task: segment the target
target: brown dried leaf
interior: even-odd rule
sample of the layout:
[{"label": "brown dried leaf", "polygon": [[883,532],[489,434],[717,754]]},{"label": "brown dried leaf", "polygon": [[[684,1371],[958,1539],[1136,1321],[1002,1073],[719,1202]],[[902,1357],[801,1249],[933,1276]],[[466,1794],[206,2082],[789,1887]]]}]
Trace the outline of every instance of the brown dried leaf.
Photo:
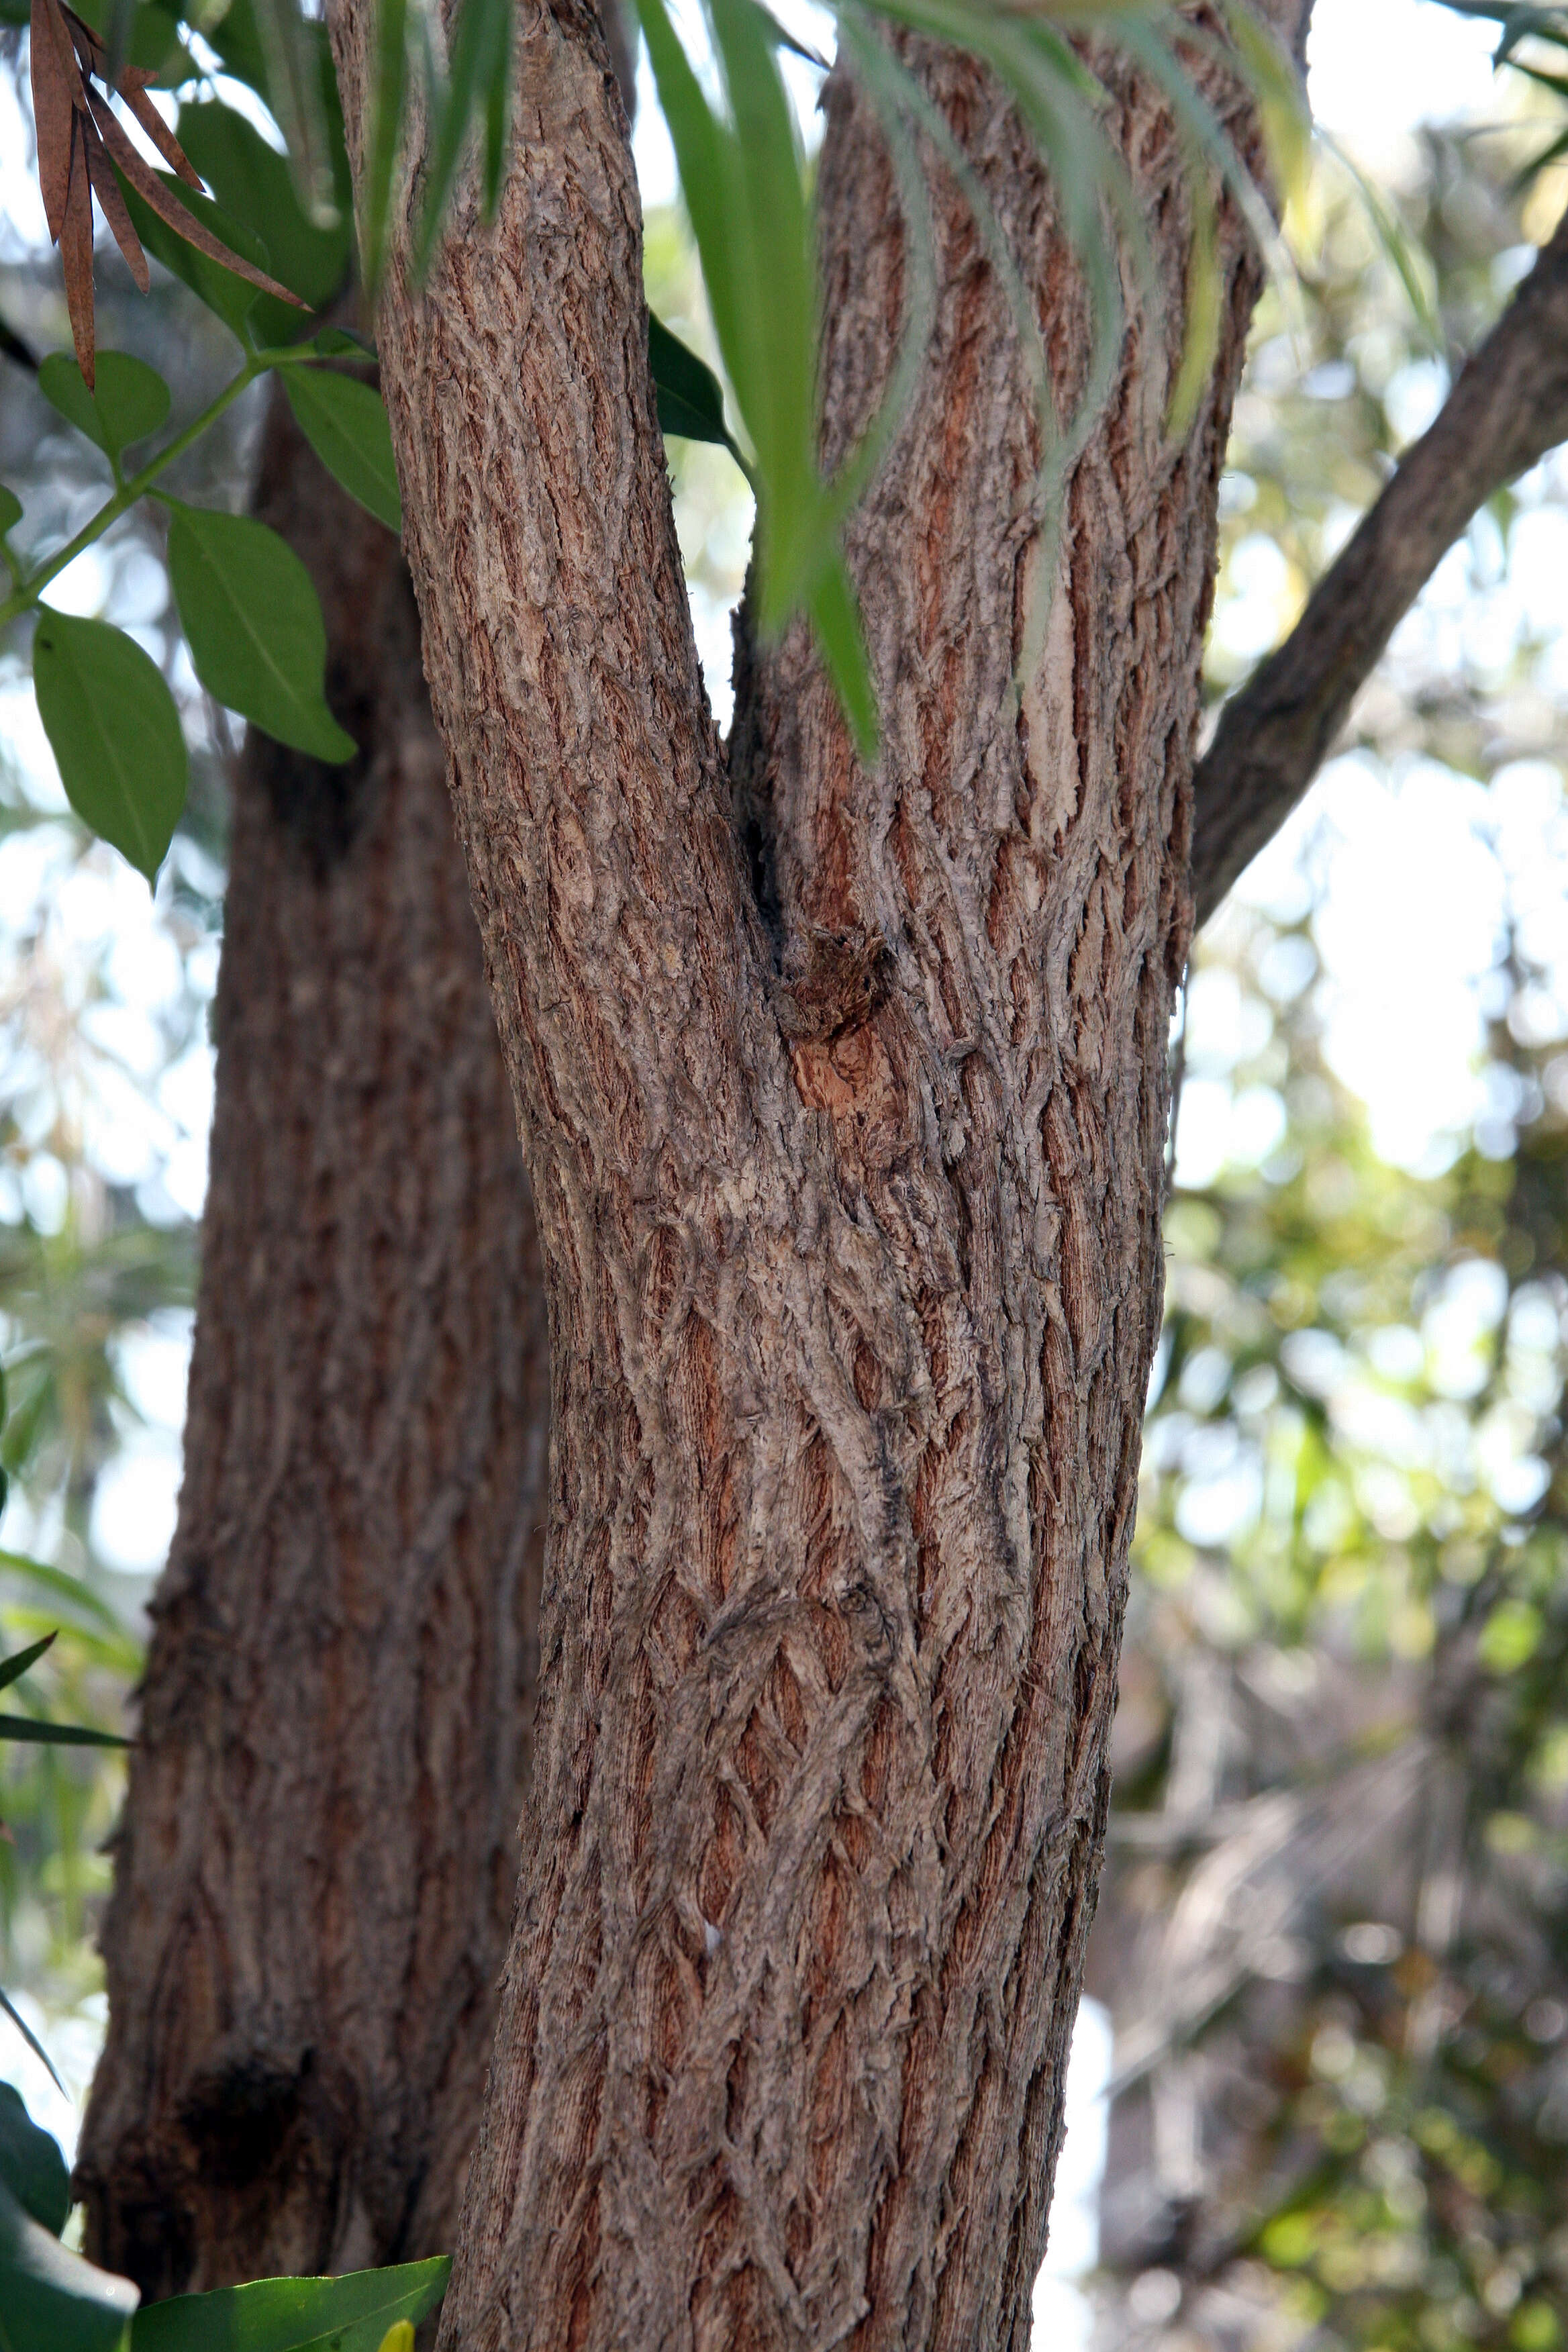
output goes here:
[{"label": "brown dried leaf", "polygon": [[108,53],[100,37],[64,0],[58,0],[59,12],[84,75],[100,72]]},{"label": "brown dried leaf", "polygon": [[59,242],[66,216],[73,147],[73,121],[83,95],[80,73],[57,0],[31,0],[30,67],[40,185],[52,242]]},{"label": "brown dried leaf", "polygon": [[108,224],[141,292],[147,293],[151,285],[149,266],[96,126],[84,121],[80,129],[91,184]]},{"label": "brown dried leaf", "polygon": [[68,305],[78,363],[89,392],[95,386],[95,351],[91,191],[86,147],[86,121],[79,116],[74,118],[69,177],[64,218],[59,240]]},{"label": "brown dried leaf", "polygon": [[89,97],[93,117],[110,156],[129,182],[158,215],[186,243],[260,289],[302,310],[310,306],[212,235],[181,202],[131,142],[107,100],[89,89]]},{"label": "brown dried leaf", "polygon": [[117,87],[135,120],[178,176],[199,192],[205,193],[204,184],[172,131],[144,92],[153,77],[145,68],[129,68],[121,75]]}]

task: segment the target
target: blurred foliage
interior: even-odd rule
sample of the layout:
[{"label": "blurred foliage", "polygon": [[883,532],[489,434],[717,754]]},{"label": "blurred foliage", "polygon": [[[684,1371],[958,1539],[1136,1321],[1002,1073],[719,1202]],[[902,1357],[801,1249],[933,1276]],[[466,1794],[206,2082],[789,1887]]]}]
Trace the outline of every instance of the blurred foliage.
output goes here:
[{"label": "blurred foliage", "polygon": [[[1089,1973],[1117,2027],[1096,2340],[1119,2347],[1504,2347],[1546,2352],[1568,2336],[1568,1470],[1562,1404],[1568,1350],[1568,873],[1543,894],[1476,824],[1476,874],[1504,868],[1476,1108],[1408,1169],[1378,1157],[1364,1110],[1335,1071],[1315,875],[1329,862],[1309,820],[1211,926],[1194,962],[1184,1055],[1193,1093],[1228,1100],[1228,1140],[1185,1186],[1186,1129],[1167,1223],[1168,1307],[1149,1422],[1117,1744],[1116,1812]],[[1225,558],[1210,677],[1216,697],[1290,622],[1308,584],[1531,256],[1515,171],[1531,127],[1491,139],[1430,133],[1395,223],[1427,278],[1422,304],[1341,163],[1323,156],[1295,230],[1308,250],[1295,332],[1270,295],[1262,310],[1224,487]],[[1562,505],[1567,483],[1549,470],[1480,517],[1443,597],[1405,628],[1357,714],[1344,789],[1429,791],[1442,771],[1561,812],[1568,677],[1529,625],[1475,626],[1489,593],[1502,611],[1520,520]]]},{"label": "blurred foliage", "polygon": [[[103,543],[81,593],[132,630],[174,685],[192,742],[193,794],[155,898],[70,815],[34,748],[25,658],[0,655],[0,1349],[10,1402],[0,1453],[11,1486],[0,1531],[0,1653],[58,1627],[60,1638],[22,1686],[28,1707],[51,1717],[121,1730],[140,1661],[142,1614],[169,1495],[141,1528],[140,1487],[115,1475],[149,1457],[168,1489],[175,1435],[136,1373],[149,1349],[177,1362],[193,1308],[209,1053],[205,1019],[216,976],[226,829],[223,768],[233,741],[225,719],[196,688],[174,618],[157,523],[133,511]],[[89,1751],[0,1747],[0,1973],[78,2088],[93,2038],[100,1971],[92,1937],[124,1775],[120,1759]],[[25,547],[69,533],[102,496],[95,454],[54,415],[23,369],[0,357],[0,470],[23,499]],[[183,404],[199,408],[228,370],[216,324],[182,288],[160,282],[148,301],[107,281],[100,303],[116,345],[156,352]],[[0,243],[0,312],[37,347],[60,341],[66,327],[55,266],[12,234]],[[258,419],[252,404],[190,454],[184,495],[240,502]],[[47,2092],[8,2025],[0,2020],[0,2070]],[[14,78],[22,65],[10,36],[0,70]]]}]

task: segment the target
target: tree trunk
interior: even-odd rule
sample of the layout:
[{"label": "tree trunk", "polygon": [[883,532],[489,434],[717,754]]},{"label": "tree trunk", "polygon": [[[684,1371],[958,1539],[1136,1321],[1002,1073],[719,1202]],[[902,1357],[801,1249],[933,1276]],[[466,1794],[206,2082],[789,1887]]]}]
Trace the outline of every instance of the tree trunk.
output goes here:
[{"label": "tree trunk", "polygon": [[[1060,541],[1041,537],[1032,394],[1005,301],[960,195],[937,177],[938,314],[914,408],[850,537],[886,727],[878,772],[861,771],[801,632],[742,666],[737,809],[700,690],[647,374],[637,198],[622,115],[591,0],[552,0],[519,15],[517,152],[493,232],[466,197],[421,295],[396,264],[377,330],[426,652],[540,1223],[552,1343],[552,1456],[538,1757],[494,2066],[442,2339],[447,2347],[1022,2347],[1061,2129],[1065,2061],[1095,1885],[1142,1402],[1159,1313],[1168,1011],[1187,949],[1190,770],[1219,462],[1257,270],[1226,221],[1223,343],[1215,382],[1184,445],[1163,429],[1181,321],[1135,320],[1112,400],[1070,477]],[[892,178],[867,109],[836,76],[819,180],[827,311],[824,435],[830,458],[851,442],[892,367],[905,256]],[[910,52],[989,189],[1036,297],[1063,397],[1085,373],[1086,308],[1037,158],[984,75],[948,54]],[[1184,151],[1148,86],[1120,74],[1112,130],[1133,168],[1168,286],[1183,283]],[[370,0],[335,0],[331,26],[354,154],[364,118]],[[1049,597],[1044,656],[1017,705],[1011,685],[1031,587]],[[1244,141],[1236,94],[1203,68]]]},{"label": "tree trunk", "polygon": [[331,484],[278,400],[268,428],[258,508],[310,565],[329,619],[331,699],[363,749],[348,769],[327,768],[251,734],[235,773],[232,874],[217,1007],[217,1095],[178,1532],[159,1596],[104,1947],[110,2021],[77,2168],[92,2255],[158,2295],[270,2273],[353,2267],[448,2248],[477,2125],[514,1881],[516,1819],[530,1752],[544,1495],[546,1344],[535,1239],[469,903],[420,669],[416,614],[395,541]]}]

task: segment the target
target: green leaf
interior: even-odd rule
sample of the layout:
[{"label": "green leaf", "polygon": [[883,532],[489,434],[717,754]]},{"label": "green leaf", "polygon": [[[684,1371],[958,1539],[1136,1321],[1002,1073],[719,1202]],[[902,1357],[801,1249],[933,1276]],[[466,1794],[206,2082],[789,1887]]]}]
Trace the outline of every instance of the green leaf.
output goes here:
[{"label": "green leaf", "polygon": [[0,2082],[0,2186],[7,2189],[27,2215],[58,2238],[65,2228],[71,2204],[68,2171],[59,2147],[51,2135],[32,2121],[19,2093],[9,2084]]},{"label": "green leaf", "polygon": [[0,485],[0,537],[9,533],[22,519],[23,509],[16,494],[4,485]]},{"label": "green leaf", "polygon": [[863,762],[868,766],[876,760],[879,737],[878,711],[857,599],[842,555],[836,554],[809,595],[808,606],[819,649]]},{"label": "green leaf", "polygon": [[4,1990],[0,1988],[0,2012],[9,2019],[27,2047],[44,2066],[57,2088],[65,2095],[64,2085],[46,2049]]},{"label": "green leaf", "polygon": [[123,632],[96,620],[80,619],[43,607],[34,640],[33,668],[37,706],[71,805],[89,825],[153,881],[184,805],[188,784],[188,759],[177,711],[164,679],[148,655]]},{"label": "green leaf", "polygon": [[314,337],[312,346],[314,351],[322,357],[353,357],[374,361],[377,355],[374,344],[368,337],[355,331],[333,326],[324,329]]},{"label": "green leaf", "polygon": [[[163,0],[145,0],[145,4],[129,11],[129,33],[121,60],[123,64],[142,68],[160,77],[184,60],[184,53],[180,39],[180,20],[177,11]],[[112,46],[111,19],[116,11],[104,0],[85,0],[74,12]]]},{"label": "green leaf", "polygon": [[168,385],[154,369],[129,353],[104,350],[97,355],[95,388],[89,391],[74,355],[62,352],[49,354],[40,362],[37,382],[47,399],[64,418],[93,441],[116,463],[124,448],[158,430],[168,415],[171,397]]},{"label": "green leaf", "polygon": [[324,465],[348,492],[393,531],[401,533],[403,515],[386,413],[379,394],[369,384],[340,373],[289,366],[282,372],[286,393],[298,423]]},{"label": "green leaf", "polygon": [[[236,110],[215,100],[180,106],[179,136],[182,145],[226,212],[265,243],[270,271],[315,310],[331,300],[342,284],[348,265],[351,230],[342,215],[325,226],[310,216],[300,201],[288,163]],[[289,340],[300,331],[298,318],[284,330]]]},{"label": "green leaf", "polygon": [[122,1737],[86,1726],[59,1725],[30,1717],[0,1714],[0,1741],[12,1741],[24,1744],[122,1748],[131,1744]]},{"label": "green leaf", "polygon": [[139,2290],[129,2281],[102,2272],[65,2249],[48,2231],[27,2213],[8,2189],[0,2184],[0,2352],[118,2352],[128,2337],[128,2325],[139,2301]]},{"label": "green leaf", "polygon": [[372,299],[379,289],[408,74],[407,0],[381,0],[376,11],[374,68],[361,204],[363,282]]},{"label": "green leaf", "polygon": [[0,1688],[4,1688],[18,1680],[49,1648],[57,1636],[52,1633],[26,1649],[0,1661]]},{"label": "green leaf", "polygon": [[[184,241],[115,169],[133,226],[147,251],[180,279],[244,341],[247,318],[259,298],[257,288]],[[221,207],[168,173],[158,173],[171,194],[221,242],[261,268],[270,269],[270,254],[261,239]]]},{"label": "green leaf", "polygon": [[1491,1610],[1476,1645],[1481,1662],[1491,1673],[1500,1675],[1511,1674],[1529,1662],[1542,1641],[1543,1624],[1540,1612],[1528,1601],[1509,1598]]},{"label": "green leaf", "polygon": [[131,2352],[377,2352],[388,2327],[400,2320],[418,2321],[436,2306],[444,2293],[450,2269],[449,2256],[332,2278],[274,2279],[157,2303],[138,2315],[132,2331]]},{"label": "green leaf", "polygon": [[451,48],[450,82],[433,94],[430,108],[429,162],[414,265],[416,280],[426,274],[442,227],[455,180],[476,127],[484,133],[484,194],[486,212],[492,213],[498,198],[510,116],[510,77],[512,0],[463,0]]},{"label": "green leaf", "polygon": [[657,394],[658,421],[663,433],[735,447],[725,425],[722,391],[712,371],[650,311],[649,318],[649,362]]},{"label": "green leaf", "polygon": [[334,220],[333,175],[322,82],[322,54],[326,42],[325,25],[310,18],[295,0],[251,0],[251,9],[266,67],[268,100],[282,134],[306,215],[327,226]]},{"label": "green leaf", "polygon": [[268,98],[266,61],[250,0],[230,0],[212,22],[204,25],[204,37],[218,55],[226,71],[234,78],[244,82],[266,101]]},{"label": "green leaf", "polygon": [[169,562],[174,593],[195,672],[207,691],[280,741],[331,763],[353,759],[357,747],[332,718],[324,699],[326,634],[316,590],[302,562],[277,532],[251,519],[194,509],[170,499]]}]

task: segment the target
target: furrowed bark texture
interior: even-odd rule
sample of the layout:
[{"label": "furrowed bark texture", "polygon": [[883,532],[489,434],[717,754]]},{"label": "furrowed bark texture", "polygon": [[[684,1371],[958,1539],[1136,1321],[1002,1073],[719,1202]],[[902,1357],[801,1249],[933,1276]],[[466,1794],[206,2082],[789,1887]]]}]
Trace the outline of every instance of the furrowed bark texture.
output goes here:
[{"label": "furrowed bark texture", "polygon": [[[938,181],[938,320],[914,411],[851,538],[887,729],[878,776],[862,774],[803,642],[748,666],[737,732],[738,809],[698,677],[647,374],[637,201],[622,117],[591,6],[553,0],[520,16],[518,152],[494,232],[465,204],[421,297],[395,273],[378,331],[426,654],[540,1222],[551,1314],[552,1445],[538,1758],[497,2051],[442,2340],[447,2347],[974,2347],[1026,2343],[1106,1799],[1105,1756],[1148,1362],[1158,1322],[1167,1009],[1186,951],[1190,755],[1220,452],[1255,276],[1226,227],[1226,317],[1217,381],[1184,447],[1162,432],[1175,330],[1137,330],[1109,414],[1073,473],[1058,557],[1040,562],[1032,393],[997,286],[959,197]],[[836,80],[821,169],[829,455],[850,440],[891,367],[904,252],[891,177],[866,110]],[[922,52],[914,58],[994,196],[1067,383],[1082,373],[1087,317],[1037,164],[995,90],[972,68]],[[1163,109],[1129,79],[1115,119],[1172,283],[1182,282],[1182,152]],[[353,152],[363,125],[369,0],[338,0],[331,19]],[[1018,709],[1010,683],[1032,580],[1050,603],[1044,658]]]},{"label": "furrowed bark texture", "polygon": [[217,1094],[178,1531],[159,1597],[104,1945],[110,2019],[77,2168],[92,2254],[157,2295],[268,2274],[342,2269],[448,2249],[478,2123],[515,1879],[516,1818],[528,1764],[544,1514],[548,1375],[537,1247],[469,899],[419,665],[416,616],[395,541],[331,485],[279,401],[268,425],[258,508],[310,565],[329,619],[329,694],[363,751],[347,770],[328,769],[251,734],[235,774],[232,870],[216,1013]]}]

